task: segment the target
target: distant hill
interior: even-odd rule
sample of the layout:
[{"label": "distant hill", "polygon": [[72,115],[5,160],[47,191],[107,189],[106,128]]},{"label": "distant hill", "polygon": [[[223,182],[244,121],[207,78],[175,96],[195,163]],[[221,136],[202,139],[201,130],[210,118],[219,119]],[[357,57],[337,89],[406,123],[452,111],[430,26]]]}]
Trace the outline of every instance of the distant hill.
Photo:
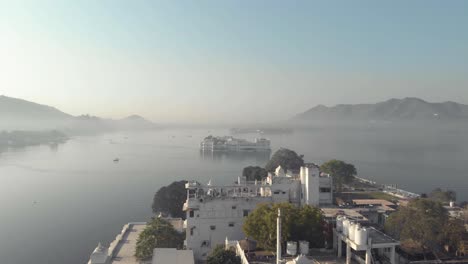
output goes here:
[{"label": "distant hill", "polygon": [[53,107],[39,104],[20,99],[5,96],[1,94],[0,99],[0,118],[21,119],[29,119],[34,118],[46,120],[60,120],[73,118],[73,116],[65,113]]},{"label": "distant hill", "polygon": [[156,124],[138,115],[132,115],[125,118],[118,120],[116,120],[118,126],[122,129],[145,129],[156,128],[157,126]]},{"label": "distant hill", "polygon": [[319,105],[293,117],[292,121],[325,121],[342,120],[383,121],[410,120],[432,120],[436,119],[451,120],[468,120],[468,105],[451,102],[431,103],[418,98],[405,98],[403,99],[391,99],[387,101],[371,104],[342,104],[330,107]]},{"label": "distant hill", "polygon": [[146,129],[157,128],[156,124],[137,115],[133,115],[119,120],[108,119],[87,115],[74,116],[63,112],[53,107],[15,98],[8,97],[2,95],[0,98],[0,130],[41,130],[56,129],[71,134],[76,134],[102,132],[116,130],[121,130]]}]

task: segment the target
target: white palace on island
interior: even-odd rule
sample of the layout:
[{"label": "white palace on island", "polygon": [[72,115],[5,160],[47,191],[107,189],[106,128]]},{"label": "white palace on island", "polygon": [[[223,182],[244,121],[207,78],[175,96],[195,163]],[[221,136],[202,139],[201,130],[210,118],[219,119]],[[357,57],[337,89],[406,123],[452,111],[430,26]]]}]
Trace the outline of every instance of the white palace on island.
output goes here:
[{"label": "white palace on island", "polygon": [[216,245],[224,244],[227,236],[231,240],[240,240],[246,237],[242,230],[243,219],[260,203],[275,203],[288,202],[297,206],[308,205],[318,206],[325,205],[331,205],[333,201],[333,184],[331,175],[321,173],[318,166],[314,164],[306,164],[296,173],[289,171],[285,172],[282,167],[277,168],[274,174],[270,173],[265,180],[252,182],[239,178],[236,185],[228,186],[217,186],[210,183],[203,185],[197,182],[190,182],[186,184],[187,194],[187,200],[183,208],[186,213],[186,248],[192,250],[196,260],[204,260]]},{"label": "white palace on island", "polygon": [[200,143],[200,151],[215,151],[238,152],[267,152],[271,151],[270,140],[262,138],[255,138],[253,142],[248,141],[244,139],[240,139],[229,136],[220,137],[208,136]]}]

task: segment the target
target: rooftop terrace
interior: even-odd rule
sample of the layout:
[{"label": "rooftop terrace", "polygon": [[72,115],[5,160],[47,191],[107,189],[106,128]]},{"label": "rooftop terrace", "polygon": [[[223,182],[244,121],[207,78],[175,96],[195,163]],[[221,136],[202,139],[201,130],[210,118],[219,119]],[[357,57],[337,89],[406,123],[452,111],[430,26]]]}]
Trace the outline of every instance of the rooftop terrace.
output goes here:
[{"label": "rooftop terrace", "polygon": [[136,246],[136,242],[139,235],[144,229],[146,227],[146,223],[129,223],[127,229],[124,228],[123,233],[119,234],[114,242],[111,243],[111,248],[108,250],[112,250],[112,246],[115,245],[110,263],[113,264],[140,264],[141,262],[134,257],[135,250]]}]

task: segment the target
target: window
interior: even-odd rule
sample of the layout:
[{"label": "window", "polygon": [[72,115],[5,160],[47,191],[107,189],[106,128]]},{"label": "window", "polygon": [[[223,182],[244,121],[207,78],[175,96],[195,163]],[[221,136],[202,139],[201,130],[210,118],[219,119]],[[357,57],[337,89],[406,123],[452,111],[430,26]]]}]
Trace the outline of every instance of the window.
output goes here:
[{"label": "window", "polygon": [[216,228],[216,226],[215,225],[211,225],[210,228],[211,230],[215,230]]},{"label": "window", "polygon": [[275,193],[273,194],[280,194],[280,191],[278,190],[273,192]]},{"label": "window", "polygon": [[331,188],[320,188],[320,192],[324,192],[328,193],[331,192]]},{"label": "window", "polygon": [[243,217],[247,217],[249,214],[250,210],[243,210]]},{"label": "window", "polygon": [[228,225],[230,226],[228,227],[234,227],[235,223],[234,225],[234,222],[230,222]]},{"label": "window", "polygon": [[237,207],[236,206],[232,206],[232,208],[234,211]]},{"label": "window", "polygon": [[194,216],[194,211],[192,210],[189,211],[189,215],[192,219]]},{"label": "window", "polygon": [[192,227],[191,229],[190,227],[190,235],[193,236],[194,232],[194,231],[196,227]]},{"label": "window", "polygon": [[210,241],[209,240],[205,240],[201,242],[201,247],[209,247],[210,245]]}]

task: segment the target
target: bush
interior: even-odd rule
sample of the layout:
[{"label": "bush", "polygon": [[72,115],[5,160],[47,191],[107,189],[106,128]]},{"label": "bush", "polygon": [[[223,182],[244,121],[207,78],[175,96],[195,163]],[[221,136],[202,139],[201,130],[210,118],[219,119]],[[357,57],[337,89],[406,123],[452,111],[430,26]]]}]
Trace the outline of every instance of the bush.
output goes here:
[{"label": "bush", "polygon": [[183,245],[183,242],[185,238],[185,234],[177,232],[169,222],[160,218],[154,218],[140,234],[137,240],[136,246],[135,255],[139,260],[144,260],[148,259],[152,257],[154,248],[173,248],[182,249]]},{"label": "bush", "polygon": [[161,213],[168,214],[173,217],[179,217],[185,219],[185,214],[183,210],[183,205],[187,198],[187,192],[185,188],[186,181],[176,181],[167,186],[165,186],[159,189],[154,196],[153,201],[152,208],[154,213]]},{"label": "bush", "polygon": [[273,155],[265,167],[265,169],[269,172],[273,172],[279,166],[281,166],[285,171],[290,170],[296,170],[300,169],[300,167],[304,165],[303,155],[299,155],[295,152],[291,150],[285,148],[281,148],[273,154]]},{"label": "bush", "polygon": [[225,250],[224,246],[220,245],[219,245],[217,246],[216,246],[208,257],[207,260],[207,264],[240,264],[241,262],[240,258],[232,251],[228,250]]}]

